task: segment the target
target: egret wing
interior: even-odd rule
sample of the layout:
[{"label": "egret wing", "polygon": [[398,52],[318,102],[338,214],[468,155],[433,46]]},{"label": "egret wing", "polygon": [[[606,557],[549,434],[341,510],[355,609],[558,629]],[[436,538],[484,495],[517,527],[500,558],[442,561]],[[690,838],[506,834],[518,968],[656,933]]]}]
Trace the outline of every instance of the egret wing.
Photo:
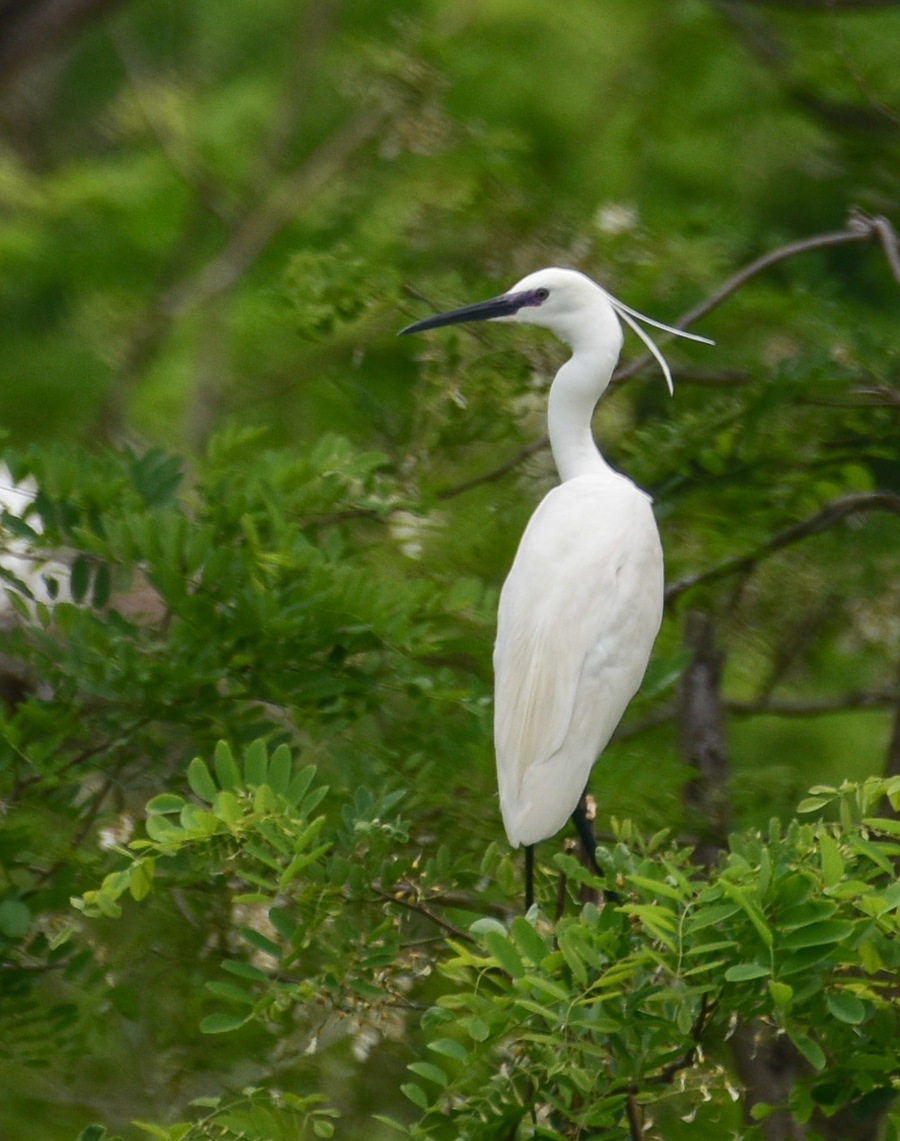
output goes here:
[{"label": "egret wing", "polygon": [[624,477],[610,473],[610,477],[579,476],[548,493],[529,523],[501,595],[495,651],[495,740],[501,807],[511,843],[534,843],[558,830],[576,806],[595,759],[608,740],[641,681],[660,621],[662,606],[662,555],[649,498]]}]

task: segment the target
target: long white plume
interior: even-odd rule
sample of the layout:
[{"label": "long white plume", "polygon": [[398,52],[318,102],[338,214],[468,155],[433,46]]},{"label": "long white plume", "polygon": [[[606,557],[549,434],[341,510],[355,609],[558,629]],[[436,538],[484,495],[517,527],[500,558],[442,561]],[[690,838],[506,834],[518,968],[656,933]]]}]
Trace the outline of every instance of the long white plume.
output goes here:
[{"label": "long white plume", "polygon": [[669,366],[663,354],[651,337],[638,323],[640,321],[676,336],[711,345],[716,343],[709,338],[667,325],[635,310],[621,302],[610,294],[604,291],[618,314],[622,319],[640,338],[657,361],[662,369],[670,395],[674,392],[673,380]]}]

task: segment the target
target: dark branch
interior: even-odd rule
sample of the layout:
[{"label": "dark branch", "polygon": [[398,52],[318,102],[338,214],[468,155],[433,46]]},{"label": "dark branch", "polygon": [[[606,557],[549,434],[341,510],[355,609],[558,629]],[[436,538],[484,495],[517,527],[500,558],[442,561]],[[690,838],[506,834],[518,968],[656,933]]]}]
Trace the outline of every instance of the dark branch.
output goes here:
[{"label": "dark branch", "polygon": [[900,515],[900,495],[886,491],[874,491],[848,494],[827,504],[815,514],[780,532],[752,552],[727,558],[709,569],[676,580],[667,586],[665,594],[666,604],[670,605],[682,594],[692,587],[702,583],[710,583],[735,574],[749,574],[761,560],[805,538],[824,532],[854,513],[872,510],[882,510]]}]

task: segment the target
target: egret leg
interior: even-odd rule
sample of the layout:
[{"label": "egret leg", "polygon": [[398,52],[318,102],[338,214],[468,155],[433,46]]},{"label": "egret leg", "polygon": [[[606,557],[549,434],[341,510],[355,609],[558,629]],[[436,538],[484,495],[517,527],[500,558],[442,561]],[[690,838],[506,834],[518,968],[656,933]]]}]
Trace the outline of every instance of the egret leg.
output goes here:
[{"label": "egret leg", "polygon": [[[578,803],[572,815],[572,819],[578,833],[584,854],[591,868],[599,876],[603,878],[604,874],[596,860],[596,851],[597,843],[592,823],[588,815],[586,803],[587,792],[585,791]],[[603,894],[607,900],[613,903],[619,902],[619,898],[615,892],[606,889]]]},{"label": "egret leg", "polygon": [[603,875],[596,860],[596,849],[597,843],[592,823],[588,816],[585,792],[580,799],[572,815],[572,819],[579,836],[584,854],[594,872],[599,875]]},{"label": "egret leg", "polygon": [[534,845],[526,845],[525,850],[525,908],[526,912],[530,909],[534,901]]}]

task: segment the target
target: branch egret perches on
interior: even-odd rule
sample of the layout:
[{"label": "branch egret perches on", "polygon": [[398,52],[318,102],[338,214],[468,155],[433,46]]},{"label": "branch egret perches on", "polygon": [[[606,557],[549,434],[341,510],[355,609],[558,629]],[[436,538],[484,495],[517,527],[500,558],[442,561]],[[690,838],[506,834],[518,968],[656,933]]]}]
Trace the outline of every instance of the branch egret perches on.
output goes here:
[{"label": "branch egret perches on", "polygon": [[501,593],[495,649],[495,744],[501,811],[510,844],[529,847],[557,832],[577,809],[594,762],[605,747],[642,679],[661,621],[663,605],[663,554],[649,496],[605,461],[594,442],[591,426],[593,410],[610,381],[624,340],[619,317],[640,336],[662,367],[670,392],[673,388],[668,364],[638,320],[677,335],[711,344],[708,339],[663,325],[623,305],[581,272],[551,267],[534,272],[501,296],[423,319],[403,329],[403,334],[475,320],[501,320],[546,326],[571,347],[572,355],[556,374],[548,398],[548,434],[561,483],[547,494],[529,521]]}]

